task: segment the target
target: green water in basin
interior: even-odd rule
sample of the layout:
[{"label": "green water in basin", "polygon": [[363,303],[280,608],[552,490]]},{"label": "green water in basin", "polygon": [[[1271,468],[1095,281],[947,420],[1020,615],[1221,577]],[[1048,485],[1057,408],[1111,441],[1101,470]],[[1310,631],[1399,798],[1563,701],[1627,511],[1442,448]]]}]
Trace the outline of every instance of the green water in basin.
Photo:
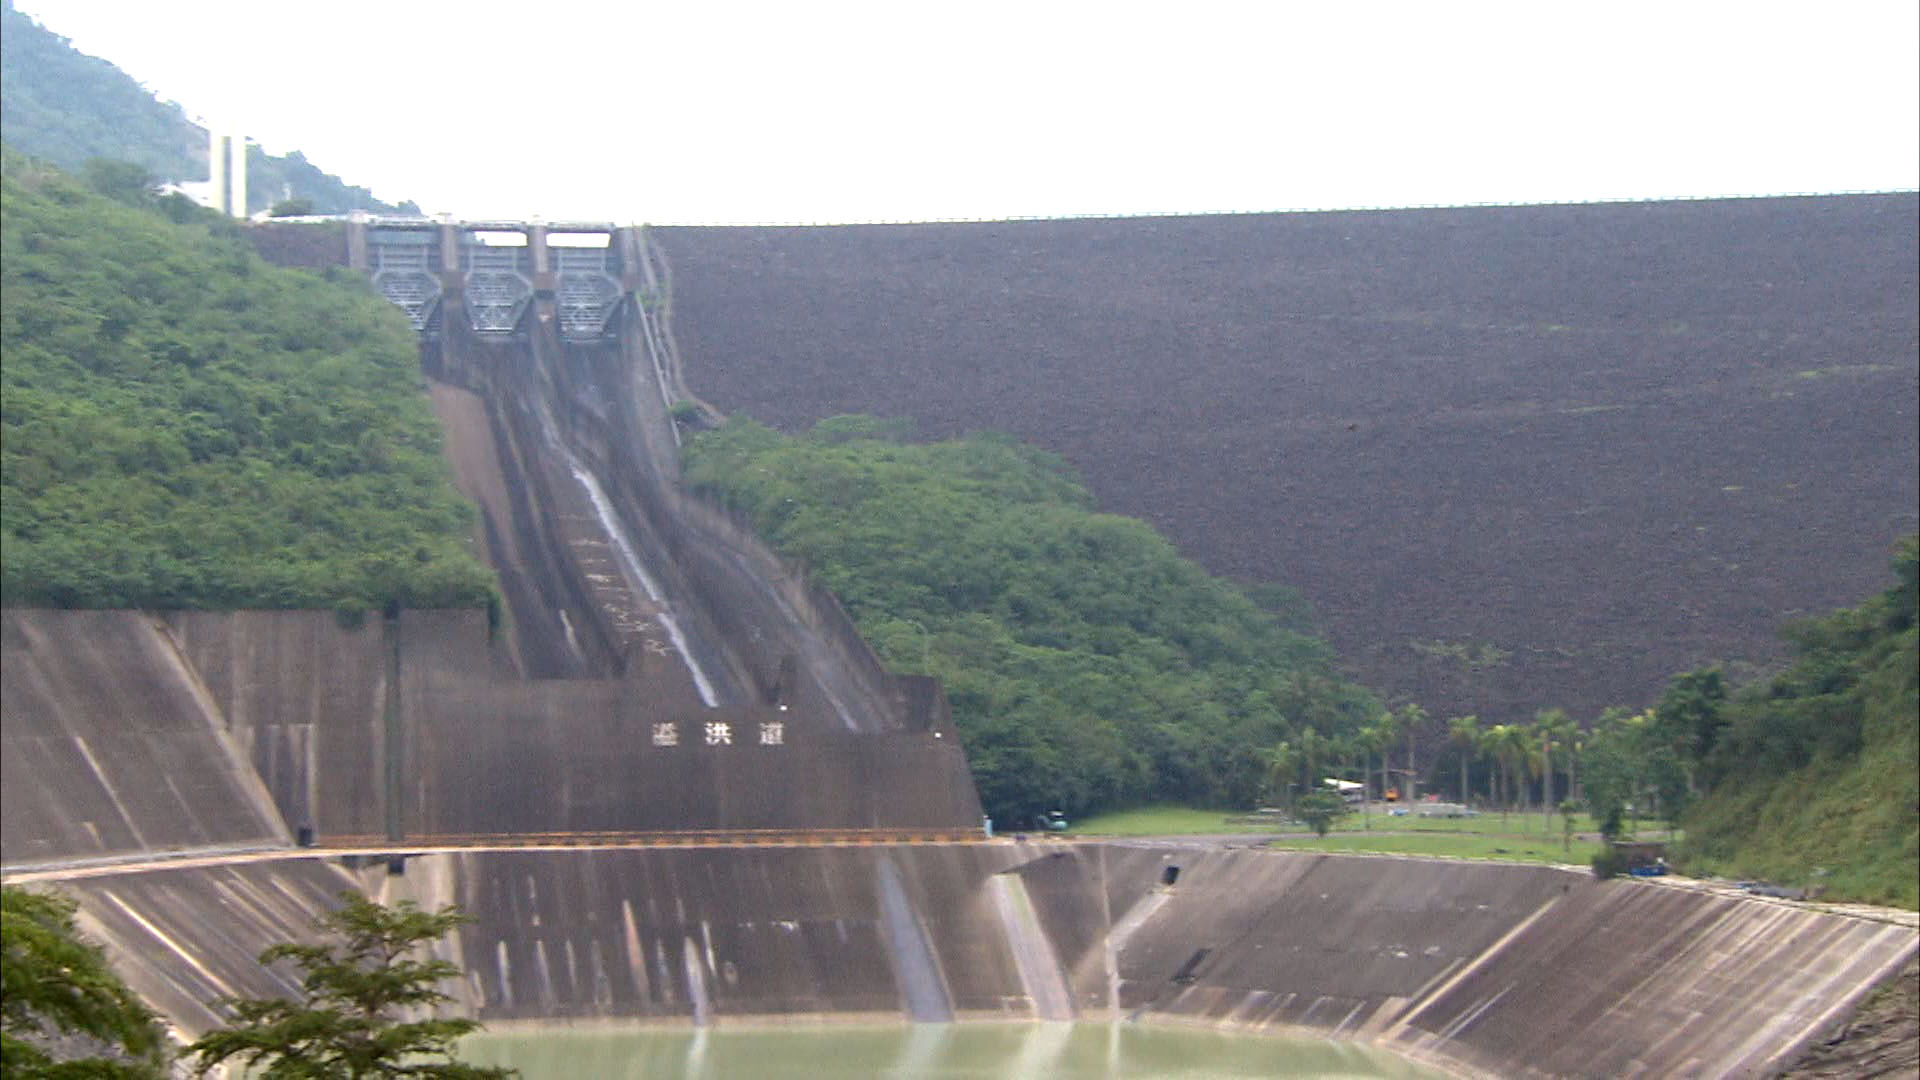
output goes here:
[{"label": "green water in basin", "polygon": [[1234,1080],[1259,1077],[1437,1077],[1443,1074],[1356,1044],[1131,1024],[1127,1023],[980,1023],[865,1026],[721,1027],[703,1030],[594,1028],[482,1033],[462,1042],[462,1059],[475,1064],[515,1066],[529,1080],[572,1078],[716,1080],[736,1077],[775,1080],[851,1080],[855,1078],[938,1078],[942,1080],[1177,1078],[1184,1080]]}]

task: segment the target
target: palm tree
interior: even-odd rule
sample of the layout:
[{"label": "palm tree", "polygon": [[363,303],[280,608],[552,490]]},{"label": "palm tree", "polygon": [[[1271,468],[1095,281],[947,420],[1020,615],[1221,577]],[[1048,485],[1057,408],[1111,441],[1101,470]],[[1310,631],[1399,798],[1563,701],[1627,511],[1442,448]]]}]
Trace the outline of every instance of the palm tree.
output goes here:
[{"label": "palm tree", "polygon": [[[1567,801],[1578,802],[1578,753],[1581,746],[1583,733],[1577,723],[1562,710],[1556,708],[1543,711],[1540,715],[1541,722],[1551,730],[1554,746],[1560,750],[1568,767],[1569,779],[1566,793]],[[1554,805],[1560,805],[1549,795],[1549,802]]]},{"label": "palm tree", "polygon": [[1506,801],[1503,807],[1503,821],[1515,801],[1515,790],[1524,787],[1524,771],[1531,762],[1531,741],[1526,730],[1520,725],[1500,724],[1489,730],[1488,737],[1491,749],[1500,767],[1503,782],[1507,789]]},{"label": "palm tree", "polygon": [[1298,736],[1301,756],[1305,771],[1303,791],[1318,792],[1324,789],[1319,775],[1321,758],[1331,755],[1332,740],[1319,734],[1311,725],[1302,728]]},{"label": "palm tree", "polygon": [[1381,759],[1381,774],[1382,796],[1384,800],[1390,784],[1389,763],[1389,750],[1397,741],[1403,729],[1403,718],[1394,712],[1384,712],[1377,718],[1374,726],[1379,730],[1380,743],[1377,749]]},{"label": "palm tree", "polygon": [[1542,803],[1545,829],[1551,832],[1551,816],[1557,804],[1553,796],[1553,778],[1552,755],[1554,743],[1561,737],[1562,729],[1566,726],[1567,717],[1564,711],[1556,708],[1549,708],[1536,713],[1534,731],[1541,753],[1543,785]]},{"label": "palm tree", "polygon": [[1406,736],[1407,760],[1407,798],[1410,803],[1417,799],[1418,774],[1415,759],[1415,749],[1418,733],[1428,722],[1428,713],[1416,703],[1409,703],[1399,710],[1396,717],[1400,730]]},{"label": "palm tree", "polygon": [[1468,782],[1469,756],[1478,749],[1480,733],[1478,717],[1470,714],[1449,719],[1449,738],[1459,749],[1459,788],[1461,805],[1465,807],[1470,801]]},{"label": "palm tree", "polygon": [[1292,788],[1291,779],[1299,768],[1301,755],[1298,747],[1293,743],[1283,740],[1266,749],[1262,755],[1262,761],[1266,768],[1266,778],[1270,789],[1278,786],[1283,803],[1291,810],[1292,806]]},{"label": "palm tree", "polygon": [[1487,805],[1490,807],[1500,802],[1500,796],[1504,789],[1504,777],[1496,757],[1497,739],[1494,728],[1484,728],[1477,734],[1475,752],[1480,759],[1493,759],[1495,768],[1488,770],[1486,777],[1487,787]]},{"label": "palm tree", "polygon": [[1369,745],[1366,741],[1366,729],[1363,728],[1334,739],[1329,753],[1344,761],[1343,772],[1350,774],[1357,771],[1361,785],[1361,810],[1364,828],[1370,828],[1369,812],[1367,793]]},{"label": "palm tree", "polygon": [[1516,757],[1519,770],[1517,774],[1520,784],[1522,813],[1529,812],[1532,804],[1532,794],[1531,783],[1541,776],[1543,766],[1542,745],[1536,741],[1528,726],[1514,725],[1515,734],[1517,738]]},{"label": "palm tree", "polygon": [[1582,803],[1584,794],[1579,780],[1579,764],[1589,733],[1574,722],[1569,721],[1565,734],[1564,746],[1568,752],[1569,774],[1569,800],[1577,804]]},{"label": "palm tree", "polygon": [[[1381,781],[1381,796],[1384,800],[1386,783],[1385,748],[1392,740],[1389,714],[1383,714],[1375,722],[1362,728],[1358,735],[1359,741],[1365,752],[1367,771],[1371,772],[1371,756],[1377,753],[1381,755],[1380,777]],[[1362,777],[1368,788],[1368,798],[1371,802],[1371,775]]]}]

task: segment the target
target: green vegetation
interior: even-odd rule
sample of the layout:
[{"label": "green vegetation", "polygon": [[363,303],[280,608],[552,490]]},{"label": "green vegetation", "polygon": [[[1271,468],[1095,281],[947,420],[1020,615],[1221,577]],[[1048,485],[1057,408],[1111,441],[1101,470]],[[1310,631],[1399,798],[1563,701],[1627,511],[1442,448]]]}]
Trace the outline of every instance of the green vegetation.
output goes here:
[{"label": "green vegetation", "polygon": [[451,1000],[437,985],[460,974],[459,967],[438,959],[416,960],[413,955],[470,919],[452,906],[426,913],[407,900],[389,909],[351,891],[342,895],[343,906],[314,920],[315,929],[337,940],[308,945],[276,944],[259,955],[262,966],[289,960],[298,971],[299,999],[227,999],[220,1004],[235,1016],[234,1026],[210,1032],[187,1048],[201,1074],[231,1060],[262,1071],[264,1077],[422,1077],[458,1079],[518,1076],[515,1070],[467,1065],[453,1058],[455,1041],[483,1026],[472,1019],[433,1017],[432,1009]]},{"label": "green vegetation", "polygon": [[[0,123],[10,146],[72,171],[94,158],[130,163],[165,181],[201,180],[207,177],[207,133],[189,120],[179,104],[161,102],[135,80],[105,60],[79,53],[63,38],[42,27],[7,0],[0,2]],[[353,209],[418,214],[420,209],[409,202],[397,206],[377,200],[366,188],[351,186],[312,165],[298,152],[272,157],[255,146],[248,151],[249,211],[258,211],[284,199],[305,199],[320,212],[342,212]]]},{"label": "green vegetation", "polygon": [[1920,906],[1920,684],[1920,642],[1916,609],[1919,543],[1909,536],[1894,561],[1896,585],[1861,606],[1787,628],[1797,659],[1777,677],[1734,694],[1715,696],[1701,677],[1675,683],[1680,693],[1675,729],[1702,794],[1685,814],[1687,838],[1679,853],[1690,870],[1824,887],[1829,898]]},{"label": "green vegetation", "polygon": [[1531,835],[1512,836],[1474,833],[1415,832],[1399,833],[1338,830],[1324,837],[1302,834],[1277,837],[1268,845],[1276,849],[1332,852],[1417,855],[1469,859],[1550,863],[1558,865],[1584,865],[1603,848],[1595,841],[1577,841],[1565,849],[1560,838]]},{"label": "green vegetation", "polygon": [[[1414,855],[1481,860],[1536,862],[1564,865],[1586,865],[1608,850],[1596,835],[1596,821],[1580,813],[1558,813],[1550,828],[1536,815],[1517,816],[1504,823],[1498,814],[1465,818],[1428,818],[1387,815],[1377,802],[1364,812],[1351,808],[1330,818],[1324,835],[1311,822],[1274,820],[1266,822],[1227,811],[1164,805],[1105,814],[1075,824],[1072,833],[1077,836],[1167,836],[1221,834],[1263,834],[1271,838],[1267,845],[1277,849],[1329,852]],[[1300,801],[1325,800],[1330,796],[1310,795]]]},{"label": "green vegetation", "polygon": [[[99,948],[79,938],[74,922],[75,904],[63,896],[10,886],[0,889],[0,1021],[0,1076],[24,1078],[85,1077],[136,1080],[165,1077],[166,1040],[153,1015],[107,966]],[[76,1052],[76,1038],[96,1045]]]},{"label": "green vegetation", "polygon": [[1339,795],[1325,792],[1313,792],[1297,799],[1296,815],[1319,836],[1324,837],[1328,834],[1334,822],[1347,813],[1347,803]]},{"label": "green vegetation", "polygon": [[1220,809],[1201,809],[1175,805],[1159,804],[1103,813],[1074,823],[1070,831],[1073,836],[1164,836],[1272,832],[1276,824],[1250,820],[1244,811]]},{"label": "green vegetation", "polygon": [[1380,710],[1369,694],[1337,676],[1324,643],[1282,626],[1233,586],[1210,577],[1141,522],[1094,512],[1091,497],[1059,459],[1003,438],[983,435],[921,446],[898,441],[899,428],[868,418],[836,418],[795,439],[742,419],[700,436],[688,450],[688,485],[748,514],[757,531],[841,598],[869,641],[893,669],[937,674],[947,686],[987,811],[999,821],[1023,821],[1057,807],[1072,815],[1155,800],[1251,807],[1270,773],[1260,748],[1313,731],[1319,743],[1345,737]]},{"label": "green vegetation", "polygon": [[93,169],[112,199],[41,163],[6,150],[0,186],[0,599],[10,606],[200,608],[348,608],[493,606],[492,575],[468,553],[472,514],[453,489],[440,450],[440,431],[418,387],[415,344],[402,316],[353,277],[274,269],[257,258],[232,224],[175,197],[153,200],[134,169]]}]

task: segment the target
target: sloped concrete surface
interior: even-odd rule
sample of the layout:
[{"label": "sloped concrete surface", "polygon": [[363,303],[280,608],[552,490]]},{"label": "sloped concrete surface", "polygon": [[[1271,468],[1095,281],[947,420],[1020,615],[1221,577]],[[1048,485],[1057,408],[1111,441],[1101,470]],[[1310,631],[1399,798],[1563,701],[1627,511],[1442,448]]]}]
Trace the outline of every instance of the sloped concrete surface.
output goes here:
[{"label": "sloped concrete surface", "polygon": [[1915,955],[1916,932],[1896,924],[1822,913],[1795,906],[1619,882],[1589,882],[1525,927],[1499,950],[1410,1010],[1386,1042],[1423,1058],[1464,1064],[1500,1076],[1766,1076],[1781,1070],[1800,1048],[1842,1017],[1848,1005]]},{"label": "sloped concrete surface", "polygon": [[1165,903],[1124,945],[1118,957],[1121,1009],[1256,1027],[1300,1027],[1337,1035],[1359,1035],[1497,942],[1515,923],[1585,883],[1582,876],[1548,867],[1419,860],[1344,858],[1317,854],[1243,851],[1183,854],[1168,861],[1150,849],[1136,849],[1108,862],[1108,879],[1131,891],[1135,879],[1158,883],[1169,865],[1180,869]]},{"label": "sloped concrete surface", "polygon": [[321,834],[373,833],[382,830],[382,717],[388,687],[386,626],[377,615],[350,626],[330,612],[304,611],[168,612],[164,621],[218,708],[223,726],[247,754],[290,828],[309,826]]},{"label": "sloped concrete surface", "polygon": [[[131,983],[190,1033],[212,1021],[205,1003],[220,995],[285,993],[284,974],[261,971],[251,958],[271,942],[304,939],[308,922],[348,885],[430,907],[455,902],[477,917],[441,949],[468,974],[454,990],[458,1009],[486,1021],[615,1020],[710,1024],[774,1016],[1029,1018],[1072,1008],[1079,1016],[1177,1022],[1356,1039],[1468,1076],[1771,1076],[1844,1017],[1855,1000],[1916,956],[1913,927],[1766,901],[1589,877],[1553,867],[1277,852],[999,842],[873,846],[434,851],[407,856],[402,874],[293,856],[228,866],[142,870],[109,867],[65,883],[82,901],[82,928],[104,943]],[[1031,903],[1032,923],[1009,930],[1003,894],[1015,877]]]},{"label": "sloped concrete surface", "polygon": [[[456,960],[468,971],[467,1004],[481,1020],[624,1018],[695,1021],[697,995],[713,1019],[786,1014],[859,1013],[920,1018],[915,996],[930,993],[956,1015],[1032,1016],[1009,945],[983,889],[987,879],[1019,858],[1008,845],[962,845],[471,852],[409,858],[404,876],[384,878],[385,898],[459,904],[478,919],[460,933]],[[917,990],[909,981],[924,976],[934,984]]]},{"label": "sloped concrete surface", "polygon": [[84,935],[104,946],[118,974],[173,1025],[191,1038],[224,1021],[212,1004],[226,996],[292,997],[299,988],[286,971],[262,968],[256,957],[270,945],[314,939],[312,920],[337,904],[338,894],[350,888],[365,889],[370,878],[316,859],[293,858],[225,867],[155,870],[75,880],[64,887],[81,902],[79,925]]},{"label": "sloped concrete surface", "polygon": [[216,704],[159,622],[135,612],[7,610],[0,612],[0,656],[4,656],[5,692],[0,697],[0,858],[8,868],[192,849],[285,846],[292,839],[255,771],[222,729]]}]

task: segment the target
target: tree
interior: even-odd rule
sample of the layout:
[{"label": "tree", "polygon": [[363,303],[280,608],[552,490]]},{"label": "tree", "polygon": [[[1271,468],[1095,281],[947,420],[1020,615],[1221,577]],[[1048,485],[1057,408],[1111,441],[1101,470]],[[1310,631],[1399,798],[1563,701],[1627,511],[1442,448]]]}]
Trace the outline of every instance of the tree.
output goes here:
[{"label": "tree", "polygon": [[130,162],[92,157],[82,164],[82,178],[98,193],[131,206],[144,205],[152,200],[156,186],[155,178],[146,168]]},{"label": "tree", "polygon": [[1503,822],[1515,799],[1515,790],[1524,779],[1523,771],[1529,762],[1531,741],[1525,729],[1517,724],[1497,724],[1486,732],[1487,751],[1494,757],[1499,768],[1503,790]]},{"label": "tree", "polygon": [[1323,791],[1317,791],[1299,798],[1297,806],[1298,817],[1312,827],[1317,835],[1324,837],[1329,832],[1332,822],[1347,812],[1345,800],[1339,794]]},{"label": "tree", "polygon": [[1382,797],[1391,788],[1395,791],[1397,799],[1398,786],[1392,783],[1390,771],[1390,752],[1404,730],[1404,715],[1393,712],[1382,712],[1377,719],[1374,727],[1378,728],[1380,743]]},{"label": "tree", "polygon": [[1420,731],[1428,724],[1429,716],[1425,709],[1414,702],[1401,707],[1396,714],[1397,727],[1406,736],[1407,762],[1407,784],[1405,796],[1409,803],[1418,799],[1418,774],[1415,757],[1416,744]]},{"label": "tree", "polygon": [[1459,796],[1462,806],[1466,806],[1470,801],[1468,782],[1469,759],[1478,752],[1480,731],[1477,714],[1450,718],[1448,728],[1449,738],[1459,748]]},{"label": "tree", "polygon": [[1543,793],[1542,799],[1544,826],[1551,830],[1551,816],[1557,803],[1554,797],[1553,784],[1553,749],[1556,744],[1563,745],[1568,741],[1568,731],[1574,726],[1564,710],[1556,708],[1540,710],[1536,715],[1535,728],[1538,733],[1542,757]]},{"label": "tree", "polygon": [[[75,903],[62,895],[32,892],[14,885],[0,890],[0,1008],[0,1075],[26,1077],[158,1078],[165,1075],[167,1042],[153,1015],[108,967],[99,948],[79,938],[74,923]],[[60,1061],[42,1044],[47,1038],[77,1035],[110,1048],[111,1055]]]},{"label": "tree", "polygon": [[1333,755],[1335,748],[1332,739],[1319,733],[1310,725],[1302,728],[1298,737],[1304,773],[1302,791],[1324,791],[1322,760]]},{"label": "tree", "polygon": [[[1384,800],[1388,783],[1386,748],[1391,744],[1393,737],[1391,714],[1381,713],[1374,722],[1362,728],[1358,734],[1357,740],[1363,749],[1363,774],[1370,774],[1372,754],[1380,754],[1380,796]],[[1371,784],[1370,775],[1363,775],[1363,781],[1367,781],[1370,790]],[[1368,794],[1367,798],[1371,801],[1372,795]]]},{"label": "tree", "polygon": [[1277,792],[1283,805],[1291,808],[1293,804],[1293,777],[1299,768],[1302,756],[1299,748],[1291,742],[1283,740],[1268,748],[1263,755],[1269,791]]},{"label": "tree", "polygon": [[1724,712],[1728,695],[1723,675],[1718,668],[1706,668],[1676,676],[1653,711],[1656,728],[1661,737],[1674,752],[1686,774],[1688,794],[1696,793],[1698,772],[1711,754],[1726,723]]},{"label": "tree", "polygon": [[469,917],[450,906],[430,913],[405,900],[390,909],[351,891],[341,894],[343,906],[314,920],[315,929],[338,937],[336,942],[274,945],[259,956],[263,966],[287,960],[300,970],[300,1000],[229,998],[220,1003],[237,1019],[232,1027],[212,1031],[188,1047],[201,1074],[233,1058],[250,1068],[264,1066],[266,1077],[423,1077],[455,1079],[516,1076],[514,1070],[466,1065],[452,1058],[454,1040],[481,1027],[477,1021],[461,1018],[403,1020],[401,1016],[451,1001],[436,985],[460,972],[454,964],[436,959],[413,959],[414,950],[438,940]]},{"label": "tree", "polygon": [[1645,770],[1643,745],[1644,717],[1634,715],[1620,707],[1609,707],[1600,715],[1588,745],[1587,778],[1583,793],[1589,812],[1599,821],[1612,823],[1616,832],[1628,806],[1634,803],[1644,785]]}]

